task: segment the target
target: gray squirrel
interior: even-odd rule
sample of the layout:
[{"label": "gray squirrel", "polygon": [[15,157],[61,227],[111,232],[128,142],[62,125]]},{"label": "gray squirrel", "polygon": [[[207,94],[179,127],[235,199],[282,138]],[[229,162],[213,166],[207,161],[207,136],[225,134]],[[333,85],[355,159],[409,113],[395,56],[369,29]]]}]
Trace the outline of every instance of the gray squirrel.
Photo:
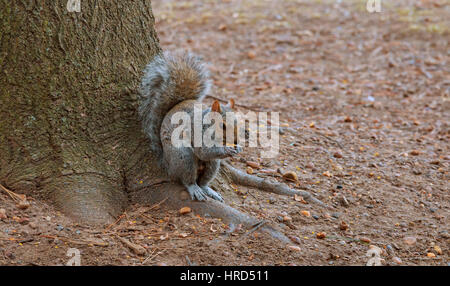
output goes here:
[{"label": "gray squirrel", "polygon": [[[209,187],[210,182],[214,179],[218,172],[221,159],[235,155],[242,151],[241,147],[237,145],[237,124],[233,124],[234,142],[227,143],[225,139],[227,116],[233,116],[234,101],[230,101],[227,105],[221,105],[217,100],[209,107],[202,109],[202,117],[211,112],[217,112],[222,115],[223,121],[216,125],[223,129],[223,144],[207,147],[203,144],[200,148],[195,146],[193,134],[189,134],[190,142],[190,147],[173,146],[171,139],[176,126],[171,121],[173,115],[178,112],[186,112],[191,119],[191,130],[194,130],[194,105],[201,102],[210,90],[211,84],[208,71],[203,63],[194,55],[187,53],[175,55],[169,53],[157,54],[144,70],[144,75],[142,79],[140,92],[143,100],[139,107],[139,113],[141,117],[144,132],[151,141],[151,148],[158,158],[160,165],[167,173],[170,178],[183,184],[193,200],[204,201],[209,197],[223,202],[222,196]],[[202,125],[202,136],[209,126]]]}]

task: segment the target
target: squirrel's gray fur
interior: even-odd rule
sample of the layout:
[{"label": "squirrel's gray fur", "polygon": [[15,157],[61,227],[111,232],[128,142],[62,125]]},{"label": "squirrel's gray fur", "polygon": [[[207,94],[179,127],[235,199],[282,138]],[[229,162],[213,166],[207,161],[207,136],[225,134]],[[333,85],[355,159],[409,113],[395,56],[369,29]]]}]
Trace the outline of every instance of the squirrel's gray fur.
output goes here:
[{"label": "squirrel's gray fur", "polygon": [[[143,100],[139,108],[139,112],[141,117],[144,131],[150,139],[153,152],[157,155],[159,163],[171,179],[181,182],[186,188],[192,199],[204,200],[208,197],[222,201],[222,197],[208,186],[216,175],[220,167],[220,160],[238,153],[242,150],[240,146],[232,146],[194,147],[192,135],[190,147],[174,147],[171,141],[171,135],[175,128],[171,122],[172,115],[180,111],[186,112],[191,118],[191,130],[194,130],[193,123],[194,104],[200,103],[210,89],[211,84],[208,72],[203,63],[191,54],[172,55],[167,52],[156,56],[145,68],[141,86],[141,93]],[[215,107],[225,118],[235,103],[221,107],[219,103],[215,102]],[[212,111],[211,107],[203,110],[203,116]],[[203,125],[202,133],[207,129]]]},{"label": "squirrel's gray fur", "polygon": [[[141,83],[140,92],[143,100],[139,107],[139,113],[141,117],[144,131],[152,142],[151,147],[157,156],[163,156],[162,155],[162,147],[160,137],[160,132],[162,121],[169,110],[179,103],[186,100],[202,100],[210,90],[211,86],[211,81],[209,78],[209,73],[204,64],[193,55],[189,53],[174,55],[165,51],[165,53],[156,55],[150,63],[146,66]],[[163,159],[159,157],[158,160]]]}]

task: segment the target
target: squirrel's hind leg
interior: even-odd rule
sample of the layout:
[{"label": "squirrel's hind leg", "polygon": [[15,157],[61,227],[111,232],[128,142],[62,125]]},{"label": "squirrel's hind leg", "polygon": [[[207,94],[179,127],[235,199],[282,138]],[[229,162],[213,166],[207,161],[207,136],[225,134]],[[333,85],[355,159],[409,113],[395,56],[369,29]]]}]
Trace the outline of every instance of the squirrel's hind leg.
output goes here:
[{"label": "squirrel's hind leg", "polygon": [[223,199],[220,194],[219,194],[213,190],[208,186],[211,181],[215,178],[220,168],[220,161],[218,160],[213,160],[204,162],[205,164],[205,168],[202,175],[200,176],[198,180],[198,184],[205,194],[210,197],[216,200],[223,202]]},{"label": "squirrel's hind leg", "polygon": [[179,178],[181,182],[186,188],[191,197],[192,200],[205,201],[207,198],[202,188],[199,187],[196,182],[197,174],[196,166],[194,166],[194,169],[190,169],[186,167],[186,171],[183,176],[179,177]]}]

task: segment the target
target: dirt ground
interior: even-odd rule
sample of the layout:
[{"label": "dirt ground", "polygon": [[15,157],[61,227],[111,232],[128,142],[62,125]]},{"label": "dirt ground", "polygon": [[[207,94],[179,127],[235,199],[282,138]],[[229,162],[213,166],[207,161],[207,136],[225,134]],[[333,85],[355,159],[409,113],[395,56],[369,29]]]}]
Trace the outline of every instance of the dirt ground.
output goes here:
[{"label": "dirt ground", "polygon": [[[237,186],[236,192],[223,194],[225,201],[240,210],[278,225],[293,243],[286,245],[258,231],[249,233],[237,226],[226,226],[219,220],[164,210],[164,204],[153,206],[133,205],[112,226],[94,227],[77,224],[44,202],[27,198],[32,205],[22,210],[5,191],[0,193],[0,237],[0,265],[65,265],[70,258],[67,254],[70,247],[80,250],[82,265],[365,265],[370,259],[365,255],[372,245],[382,249],[380,258],[383,265],[450,265],[449,185],[450,145],[450,54],[449,50],[450,6],[447,1],[382,1],[382,12],[370,14],[366,10],[366,1],[309,1],[303,0],[269,1],[262,0],[170,1],[153,0],[153,5],[161,46],[166,50],[190,50],[202,56],[209,64],[214,80],[213,96],[227,99],[234,98],[244,113],[250,110],[279,112],[281,124],[280,153],[276,159],[260,159],[258,150],[249,148],[232,160],[235,166],[244,170],[250,160],[255,174],[285,182],[292,187],[306,188],[333,208],[327,209],[294,198],[272,195]],[[297,173],[298,183],[284,181],[281,174],[290,171]]]}]

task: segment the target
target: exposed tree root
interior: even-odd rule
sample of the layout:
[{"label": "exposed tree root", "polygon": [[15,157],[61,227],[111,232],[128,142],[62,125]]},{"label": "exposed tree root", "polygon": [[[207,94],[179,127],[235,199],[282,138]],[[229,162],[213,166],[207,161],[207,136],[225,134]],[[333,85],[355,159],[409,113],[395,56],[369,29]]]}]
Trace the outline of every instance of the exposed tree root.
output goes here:
[{"label": "exposed tree root", "polygon": [[[275,225],[271,225],[266,221],[253,217],[227,205],[218,201],[211,199],[202,202],[196,201],[192,201],[184,187],[176,183],[170,181],[155,173],[152,177],[159,180],[148,180],[143,184],[138,184],[132,183],[141,179],[134,179],[128,180],[129,184],[127,188],[131,197],[131,201],[137,202],[141,204],[148,204],[152,205],[164,201],[162,205],[171,209],[179,210],[183,207],[190,207],[195,213],[204,217],[209,217],[220,218],[226,223],[232,225],[241,225],[247,229],[250,233],[257,230],[265,232],[277,239],[286,243],[291,242]],[[221,171],[212,184],[212,188],[221,193],[226,198],[231,189],[230,184],[232,183],[252,187],[256,189],[281,195],[293,196],[296,195],[302,196],[305,200],[322,206],[326,206],[323,202],[313,197],[309,192],[291,189],[287,185],[258,177],[249,175],[231,166],[229,163],[222,161]],[[146,170],[140,167],[136,169],[143,173],[151,171],[155,172],[158,169]]]},{"label": "exposed tree root", "polygon": [[288,243],[289,239],[275,227],[271,226],[267,223],[265,223],[261,226],[262,221],[254,217],[248,215],[221,202],[211,199],[201,202],[191,200],[188,194],[183,186],[173,183],[166,183],[159,185],[155,190],[139,190],[133,194],[134,199],[143,203],[153,204],[165,200],[163,205],[172,209],[179,209],[186,206],[191,208],[195,213],[205,217],[221,218],[225,223],[233,225],[241,225],[250,230],[256,227],[260,230],[270,234],[273,237],[286,243]]},{"label": "exposed tree root", "polygon": [[249,175],[231,166],[229,163],[222,161],[221,165],[225,170],[226,174],[227,174],[231,177],[230,179],[237,184],[245,186],[253,187],[263,191],[277,194],[282,195],[292,195],[290,196],[298,195],[304,197],[302,198],[311,203],[315,203],[320,205],[326,207],[326,204],[315,198],[308,192],[304,191],[295,190],[290,188],[286,185],[281,183],[264,178]]},{"label": "exposed tree root", "polygon": [[49,193],[50,198],[54,203],[57,208],[65,212],[65,214],[77,220],[95,225],[102,225],[105,223],[112,223],[120,214],[125,209],[127,202],[127,198],[121,187],[99,176],[91,175],[70,175],[54,179],[50,184],[46,185],[46,189]]}]

